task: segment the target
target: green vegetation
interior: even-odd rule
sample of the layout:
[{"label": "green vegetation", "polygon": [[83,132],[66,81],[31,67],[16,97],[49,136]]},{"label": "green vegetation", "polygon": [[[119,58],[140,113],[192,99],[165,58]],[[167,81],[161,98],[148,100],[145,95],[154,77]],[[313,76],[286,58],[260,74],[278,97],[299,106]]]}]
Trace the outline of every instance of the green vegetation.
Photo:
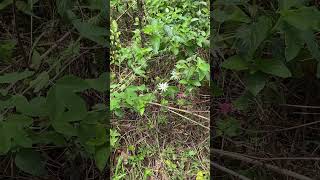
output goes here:
[{"label": "green vegetation", "polygon": [[[208,115],[209,98],[198,94],[207,94],[210,67],[208,63],[209,55],[209,1],[167,0],[133,0],[127,1],[111,0],[111,101],[110,108],[112,115],[111,141],[114,149],[111,159],[112,167],[112,179],[196,179],[208,179],[209,165],[209,134],[208,130],[209,122]],[[201,111],[208,114],[198,115],[192,111]]]},{"label": "green vegetation", "polygon": [[108,160],[108,143],[106,122],[107,118],[106,94],[108,90],[108,75],[106,71],[103,47],[107,46],[108,31],[107,27],[108,9],[106,1],[100,0],[91,1],[83,0],[76,1],[70,0],[27,0],[2,0],[0,4],[0,104],[0,153],[1,157],[0,172],[0,179],[22,178],[33,179],[38,176],[56,179],[79,179],[83,177],[98,179],[106,176],[104,169]]},{"label": "green vegetation", "polygon": [[[215,119],[217,120],[217,135],[213,140],[217,148],[241,153],[245,156],[269,158],[276,157],[302,157],[319,156],[318,145],[319,124],[315,123],[319,116],[316,110],[308,109],[308,106],[319,106],[320,51],[319,44],[320,20],[319,2],[310,0],[275,0],[269,1],[247,0],[216,1],[213,5],[213,26],[211,39],[214,51],[215,65],[222,65],[215,74],[216,81],[213,89],[215,98],[214,105],[220,113]],[[286,179],[291,176],[297,178],[297,175],[289,175],[283,172],[277,172],[271,169],[263,167],[252,167],[249,162],[247,166],[239,166],[238,160],[229,159],[222,162],[217,159],[219,163],[251,179]],[[280,168],[289,169],[300,174],[306,175],[313,179],[319,179],[319,167],[315,166],[313,161],[291,160],[285,158],[274,162]],[[217,171],[215,175],[221,179],[231,179],[228,174]],[[294,103],[295,107],[287,106]]]}]

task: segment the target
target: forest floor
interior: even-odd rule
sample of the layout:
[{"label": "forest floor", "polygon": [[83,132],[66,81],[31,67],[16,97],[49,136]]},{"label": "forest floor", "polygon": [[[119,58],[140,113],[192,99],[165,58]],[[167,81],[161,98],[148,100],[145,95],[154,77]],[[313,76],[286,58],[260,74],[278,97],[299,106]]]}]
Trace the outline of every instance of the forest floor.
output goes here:
[{"label": "forest floor", "polygon": [[[111,121],[112,127],[110,134],[111,138],[111,144],[114,150],[111,157],[112,169],[112,179],[200,179],[209,179],[209,144],[210,94],[208,81],[203,78],[209,75],[208,46],[203,45],[209,36],[209,6],[208,1],[198,1],[194,3],[187,1],[139,1],[111,1],[111,28],[113,45],[111,51],[111,112],[113,113]],[[139,93],[132,93],[133,89],[141,89]],[[144,98],[152,100],[134,103]],[[191,83],[192,79],[198,81],[196,86]],[[140,2],[144,2],[141,6]]]}]

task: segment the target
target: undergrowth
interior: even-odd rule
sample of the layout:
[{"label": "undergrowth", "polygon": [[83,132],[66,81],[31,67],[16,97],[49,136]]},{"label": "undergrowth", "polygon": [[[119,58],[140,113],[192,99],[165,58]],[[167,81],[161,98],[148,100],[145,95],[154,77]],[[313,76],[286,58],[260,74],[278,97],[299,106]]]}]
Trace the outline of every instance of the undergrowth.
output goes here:
[{"label": "undergrowth", "polygon": [[[162,0],[131,1],[112,0],[111,5],[111,93],[111,101],[110,108],[112,115],[111,142],[114,150],[111,158],[113,179],[196,179],[207,179],[209,170],[208,106],[209,98],[205,96],[208,92],[210,67],[208,63],[209,33],[209,1],[190,1],[184,0],[174,1]],[[192,111],[201,111],[206,114],[200,117]]]},{"label": "undergrowth", "polygon": [[108,144],[106,95],[108,91],[108,78],[104,48],[108,45],[108,31],[107,27],[108,13],[107,2],[102,0],[87,1],[83,0],[76,1],[72,0],[30,0],[26,1],[20,0],[2,0],[0,4],[0,104],[0,153],[1,157],[0,164],[0,178],[10,179],[21,178],[34,179],[38,176],[42,178],[67,179],[104,179],[108,174],[104,169],[108,160]]},{"label": "undergrowth", "polygon": [[[312,110],[310,106],[317,107],[319,104],[320,50],[319,46],[320,14],[318,1],[278,0],[266,1],[243,0],[239,1],[216,1],[213,5],[213,20],[212,39],[213,55],[215,66],[215,82],[213,86],[214,96],[214,114],[216,135],[212,140],[217,149],[241,153],[235,157],[249,156],[262,161],[267,160],[270,164],[278,166],[279,171],[270,168],[250,166],[250,162],[243,166],[239,166],[239,158],[225,160],[219,156],[225,156],[221,150],[215,157],[216,162],[233,170],[237,174],[245,176],[251,179],[299,179],[297,173],[315,179],[320,177],[319,170],[316,159],[319,155],[318,146],[319,125],[317,121],[319,114],[316,110]],[[224,170],[215,172],[215,177],[222,179],[230,179],[231,175]],[[285,173],[283,169],[289,169],[292,173]],[[307,160],[301,160],[307,156]]]}]

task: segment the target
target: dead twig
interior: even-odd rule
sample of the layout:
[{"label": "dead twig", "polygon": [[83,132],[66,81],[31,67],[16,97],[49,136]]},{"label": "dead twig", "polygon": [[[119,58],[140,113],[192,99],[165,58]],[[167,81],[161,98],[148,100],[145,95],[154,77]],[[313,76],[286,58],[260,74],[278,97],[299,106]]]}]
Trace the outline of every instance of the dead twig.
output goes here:
[{"label": "dead twig", "polygon": [[211,162],[211,165],[216,168],[229,174],[239,179],[244,180],[250,180],[250,179],[234,171],[229,169],[214,162]]},{"label": "dead twig", "polygon": [[13,0],[13,8],[12,6],[13,16],[14,30],[16,35],[17,41],[18,39],[18,44],[22,52],[22,53],[24,60],[24,67],[27,68],[29,64],[28,58],[22,42],[21,39],[20,34],[18,29],[16,13],[16,0]]},{"label": "dead twig", "polygon": [[301,180],[313,180],[312,178],[305,176],[289,170],[280,168],[280,167],[273,165],[264,163],[254,159],[250,158],[238,153],[230,152],[212,148],[210,152],[218,154],[222,156],[226,156],[253,164],[258,166],[262,166],[280,174],[287,176],[288,176]]}]

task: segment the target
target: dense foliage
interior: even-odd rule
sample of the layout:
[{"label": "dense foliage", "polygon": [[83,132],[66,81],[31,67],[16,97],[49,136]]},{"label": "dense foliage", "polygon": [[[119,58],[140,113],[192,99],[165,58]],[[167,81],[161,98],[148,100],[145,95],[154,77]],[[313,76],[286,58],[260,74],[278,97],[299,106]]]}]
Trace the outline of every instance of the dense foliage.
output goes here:
[{"label": "dense foliage", "polygon": [[[288,104],[295,104],[297,108],[312,106],[319,106],[318,102],[320,70],[320,49],[319,42],[320,20],[319,2],[310,0],[274,0],[270,1],[246,0],[232,0],[228,1],[218,0],[213,5],[213,12],[212,16],[213,22],[211,38],[213,56],[216,69],[215,76],[216,81],[213,86],[214,96],[214,106],[221,113],[216,117],[217,121],[216,142],[223,142],[215,144],[231,151],[243,152],[232,144],[223,140],[230,138],[230,142],[239,141],[246,143],[244,152],[250,152],[250,145],[258,156],[260,152],[278,155],[281,151],[303,156],[315,153],[304,139],[308,139],[312,141],[316,139],[315,134],[320,133],[310,126],[308,133],[302,133],[299,124],[315,122],[316,114],[314,118],[306,109],[303,113],[296,112],[291,108],[282,108]],[[272,174],[268,175],[266,171],[260,169],[255,172],[251,170],[243,171],[239,174],[244,174],[253,179],[270,178],[281,178]],[[305,168],[304,173],[311,176],[320,175],[307,169],[313,168]],[[283,146],[271,150],[267,148],[275,147],[278,142]],[[304,138],[299,139],[292,135],[293,133]],[[297,145],[287,149],[294,141]],[[298,171],[303,171],[300,167],[293,167]],[[288,131],[280,129],[288,126]],[[272,136],[272,140],[268,139],[268,135]],[[280,127],[276,130],[272,127]],[[266,145],[257,145],[261,143]]]},{"label": "dense foliage", "polygon": [[[189,104],[186,97],[197,97],[200,89],[208,85],[210,67],[208,61],[209,35],[209,1],[167,0],[132,0],[128,1],[112,0],[111,5],[111,99],[110,107],[115,125],[119,121],[127,119],[134,119],[141,121],[149,121],[155,117],[158,124],[168,121],[168,114],[155,114],[150,106],[153,102],[158,105],[183,107]],[[134,174],[134,168],[141,168],[139,164],[157,152],[151,148],[156,148],[156,144],[146,148],[133,145],[126,146],[120,141],[119,131],[123,128],[115,126],[110,135],[112,144],[114,149],[126,148],[131,152],[139,151],[137,155],[131,154],[127,155],[126,149],[119,157],[113,169],[113,179],[120,179],[143,179],[148,177],[161,178],[154,176],[156,172],[148,168],[142,168],[143,173]],[[199,164],[194,164],[192,172],[183,172],[185,160],[181,160],[178,165],[171,161],[171,155],[164,163],[167,171],[159,174],[167,175],[171,178],[184,179],[188,177],[195,177],[200,168]],[[176,156],[183,159],[187,157],[194,163],[194,155],[190,156],[185,152]],[[143,128],[150,128],[149,136],[153,136],[155,127],[144,124]],[[132,168],[124,168],[125,157],[129,155],[127,164]],[[168,147],[171,153],[178,153],[173,150]],[[164,108],[160,111],[169,112]],[[165,146],[170,146],[169,141]],[[134,126],[135,122],[130,125]]]},{"label": "dense foliage", "polygon": [[[40,1],[36,0],[20,1],[5,0],[0,3],[1,22],[3,26],[0,30],[1,37],[0,42],[0,113],[0,155],[15,156],[15,165],[24,172],[38,176],[53,175],[48,170],[47,163],[54,154],[44,148],[53,146],[58,152],[64,149],[66,162],[72,164],[79,156],[85,159],[95,159],[97,167],[102,171],[105,167],[108,159],[107,116],[105,95],[108,91],[108,76],[106,71],[103,47],[107,46],[108,31],[106,27],[107,13],[107,2],[102,0],[88,1],[59,0],[53,1]],[[64,172],[65,176],[71,167],[65,167]],[[72,177],[72,173],[67,176]]]}]

